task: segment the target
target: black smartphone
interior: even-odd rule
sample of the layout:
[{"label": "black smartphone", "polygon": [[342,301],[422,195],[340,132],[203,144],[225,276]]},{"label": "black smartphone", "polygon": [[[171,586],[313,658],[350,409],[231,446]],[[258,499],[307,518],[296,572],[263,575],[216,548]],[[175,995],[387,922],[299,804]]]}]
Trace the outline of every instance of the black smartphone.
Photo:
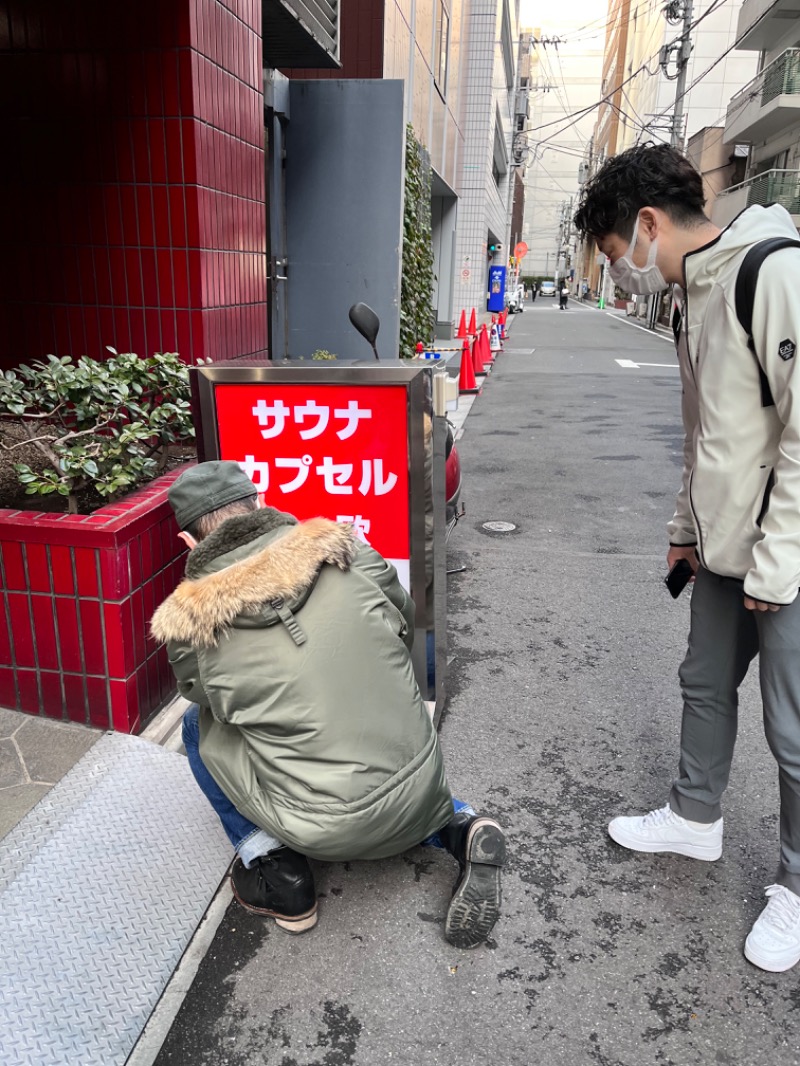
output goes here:
[{"label": "black smartphone", "polygon": [[694,572],[690,562],[686,559],[679,559],[671,568],[664,581],[672,597],[676,600],[693,576]]}]

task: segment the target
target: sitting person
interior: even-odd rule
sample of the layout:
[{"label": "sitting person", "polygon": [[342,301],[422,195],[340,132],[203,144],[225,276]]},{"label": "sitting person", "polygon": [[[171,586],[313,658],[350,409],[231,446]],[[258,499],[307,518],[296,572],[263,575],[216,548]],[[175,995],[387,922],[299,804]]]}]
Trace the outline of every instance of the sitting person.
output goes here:
[{"label": "sitting person", "polygon": [[487,938],[499,915],[505,839],[500,825],[452,798],[446,782],[438,739],[417,685],[410,655],[414,630],[414,606],[390,564],[355,537],[351,528],[320,518],[305,522],[261,504],[253,484],[235,462],[203,462],[182,474],[169,489],[169,499],[189,552],[185,580],[154,614],[151,632],[166,644],[181,694],[195,704],[184,717],[183,738],[195,778],[214,808],[238,854],[231,872],[234,895],[246,909],[271,917],[284,930],[301,933],[317,924],[317,900],[308,857],[325,861],[376,859],[396,855],[422,842],[446,848],[460,864],[460,873],[445,922],[445,938],[459,948],[475,947]]}]

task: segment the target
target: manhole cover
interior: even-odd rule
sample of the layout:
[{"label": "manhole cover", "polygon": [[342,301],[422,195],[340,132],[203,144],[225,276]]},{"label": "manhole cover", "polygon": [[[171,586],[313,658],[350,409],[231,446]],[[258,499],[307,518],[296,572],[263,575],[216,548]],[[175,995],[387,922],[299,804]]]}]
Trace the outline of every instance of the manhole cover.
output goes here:
[{"label": "manhole cover", "polygon": [[505,521],[491,521],[483,523],[482,528],[490,532],[501,533],[509,533],[514,531],[518,528],[515,524]]}]

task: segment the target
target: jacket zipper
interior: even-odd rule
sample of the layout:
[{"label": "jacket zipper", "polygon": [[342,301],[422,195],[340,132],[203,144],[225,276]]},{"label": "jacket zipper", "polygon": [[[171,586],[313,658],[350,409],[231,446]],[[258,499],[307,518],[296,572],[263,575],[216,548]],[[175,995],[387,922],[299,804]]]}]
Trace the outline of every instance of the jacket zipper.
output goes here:
[{"label": "jacket zipper", "polygon": [[686,285],[684,292],[684,304],[681,325],[681,332],[684,336],[688,363],[691,374],[696,387],[697,381],[689,341],[688,325],[689,313],[688,279],[686,276],[686,265],[684,261],[684,278]]},{"label": "jacket zipper", "polygon": [[692,490],[694,471],[690,474],[689,489],[689,503],[695,525],[695,529],[697,536],[697,550],[702,564],[705,567],[704,553],[702,539],[702,533],[700,525],[693,501]]}]

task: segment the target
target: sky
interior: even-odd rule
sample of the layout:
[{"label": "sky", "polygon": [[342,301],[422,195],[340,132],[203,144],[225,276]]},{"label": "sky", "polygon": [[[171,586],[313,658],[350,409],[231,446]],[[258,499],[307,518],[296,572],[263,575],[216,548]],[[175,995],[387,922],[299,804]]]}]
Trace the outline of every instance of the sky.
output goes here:
[{"label": "sky", "polygon": [[554,3],[553,0],[521,0],[520,13],[520,27],[525,28],[540,27],[545,34],[568,38],[568,33],[583,27],[588,28],[579,35],[582,39],[596,31],[597,35],[593,46],[597,47],[597,40],[602,44],[608,9],[607,0],[570,0],[565,4]]}]

